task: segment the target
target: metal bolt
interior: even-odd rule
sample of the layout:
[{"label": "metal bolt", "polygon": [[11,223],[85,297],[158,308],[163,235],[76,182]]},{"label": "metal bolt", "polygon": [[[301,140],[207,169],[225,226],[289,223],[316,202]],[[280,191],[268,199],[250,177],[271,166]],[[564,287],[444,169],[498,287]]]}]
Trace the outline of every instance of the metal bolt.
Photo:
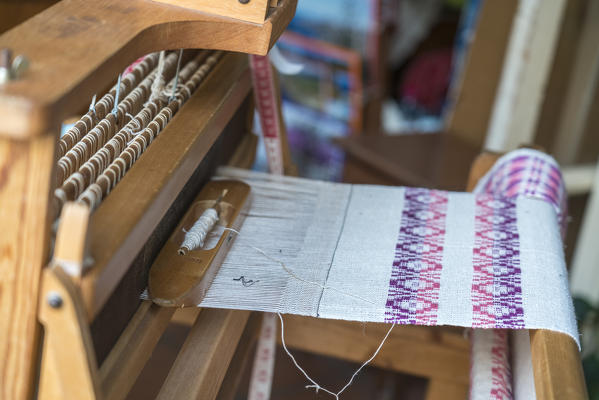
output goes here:
[{"label": "metal bolt", "polygon": [[242,4],[248,4],[250,1],[251,0],[237,0]]},{"label": "metal bolt", "polygon": [[14,58],[14,59],[11,66],[11,75],[12,79],[19,79],[28,68],[29,66],[29,60],[23,55],[19,55]]},{"label": "metal bolt", "polygon": [[21,55],[16,56],[13,61],[12,54],[12,50],[8,48],[4,48],[0,50],[0,84],[3,84],[11,80],[20,78],[29,67],[29,60],[25,56]]},{"label": "metal bolt", "polygon": [[61,307],[63,303],[63,300],[60,295],[56,292],[50,292],[47,297],[47,301],[49,305],[53,308],[57,309]]}]

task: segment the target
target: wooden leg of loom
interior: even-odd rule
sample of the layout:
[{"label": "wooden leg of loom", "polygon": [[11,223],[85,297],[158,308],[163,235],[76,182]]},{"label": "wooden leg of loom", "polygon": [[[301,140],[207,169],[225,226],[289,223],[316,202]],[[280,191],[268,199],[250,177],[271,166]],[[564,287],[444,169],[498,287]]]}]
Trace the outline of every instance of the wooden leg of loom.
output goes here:
[{"label": "wooden leg of loom", "polygon": [[[69,276],[60,268],[48,268],[44,270],[41,291],[39,317],[45,328],[40,383],[38,399],[61,399],[94,400],[102,398],[100,390],[96,360],[83,303],[76,287]],[[52,302],[50,296],[55,296]]]},{"label": "wooden leg of loom", "polygon": [[104,395],[107,399],[116,400],[124,399],[130,391],[168,325],[175,310],[174,308],[166,308],[155,305],[150,301],[145,301],[141,305],[100,368],[100,378]]},{"label": "wooden leg of loom", "polygon": [[575,342],[569,336],[552,331],[542,330],[531,330],[530,335],[532,360],[536,393],[538,399],[548,400],[569,399],[587,399],[588,395],[586,389],[579,351]]},{"label": "wooden leg of loom", "polygon": [[234,400],[244,371],[250,365],[251,355],[258,337],[262,321],[263,313],[253,312],[250,316],[247,324],[236,350],[226,374],[222,382],[221,387],[216,400]]},{"label": "wooden leg of loom", "polygon": [[157,399],[197,399],[208,400],[216,397],[229,365],[242,334],[250,313],[249,311],[207,309],[203,309],[193,326],[183,346],[162,387]]},{"label": "wooden leg of loom", "polygon": [[37,319],[39,286],[42,268],[47,260],[49,239],[49,218],[47,205],[53,179],[55,137],[49,134],[27,141],[21,141],[5,139],[0,140],[0,327],[0,399],[24,399],[32,396],[34,373],[36,368],[39,331]]}]

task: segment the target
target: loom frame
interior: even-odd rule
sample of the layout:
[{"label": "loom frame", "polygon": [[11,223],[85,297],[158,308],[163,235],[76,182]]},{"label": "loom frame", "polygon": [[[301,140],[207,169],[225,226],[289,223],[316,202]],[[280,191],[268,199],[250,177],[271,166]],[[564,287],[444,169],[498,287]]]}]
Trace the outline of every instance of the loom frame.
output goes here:
[{"label": "loom frame", "polygon": [[[294,14],[296,0],[283,0],[271,10],[262,24],[163,5],[146,0],[131,0],[128,8],[119,7],[119,0],[88,2],[81,0],[65,0],[0,37],[0,47],[8,47],[31,58],[32,68],[21,81],[10,82],[0,90],[0,212],[2,223],[10,227],[0,231],[0,351],[0,396],[8,398],[22,399],[33,397],[36,367],[41,352],[54,363],[42,368],[38,397],[123,399],[133,383],[129,374],[140,371],[175,312],[143,302],[102,366],[97,369],[90,339],[89,322],[103,303],[102,299],[119,280],[113,278],[105,285],[85,274],[67,275],[58,264],[67,260],[83,267],[86,248],[94,244],[88,239],[94,226],[83,210],[67,206],[63,214],[67,246],[55,248],[54,259],[49,261],[51,211],[48,198],[54,187],[55,144],[60,121],[111,81],[124,65],[151,51],[180,47],[218,49],[265,55]],[[242,358],[253,341],[257,317],[246,311],[194,310],[192,331],[167,381],[162,397],[195,397],[206,388],[214,398],[218,390],[210,380],[222,382],[236,379],[225,372],[231,358]],[[544,399],[587,398],[578,350],[570,338],[553,332],[531,330],[531,346],[538,397]],[[239,84],[226,85],[218,95],[224,100],[215,107],[224,112],[205,115],[204,130],[192,138],[180,165],[181,176],[168,178],[167,182],[181,182],[186,174],[191,174],[189,166],[199,162],[205,154],[191,154],[213,142],[228,119],[226,109],[250,91],[249,77],[240,55],[230,55],[217,66],[223,75],[236,71]],[[253,142],[247,138],[234,157],[235,165],[242,166],[251,160]],[[47,33],[53,29],[60,33],[64,58],[54,56],[44,48],[55,38]],[[484,153],[473,167],[471,179],[479,178],[492,164]],[[91,32],[114,38],[106,46],[90,52]],[[193,385],[181,385],[182,370],[198,370],[198,378]],[[132,14],[140,16],[138,25],[124,27],[118,22]],[[62,304],[57,310],[46,296],[51,292],[61,294]],[[103,18],[91,21],[80,9]],[[192,117],[183,109],[177,121]],[[202,349],[203,359],[189,357]],[[237,342],[245,346],[234,353]],[[53,74],[57,71],[65,71],[59,78]],[[70,371],[69,376],[60,375],[60,371]],[[143,170],[138,166],[127,174]],[[214,81],[211,89],[219,91]],[[144,242],[136,238],[136,246]],[[123,236],[135,235],[130,231]]]},{"label": "loom frame", "polygon": [[[143,0],[130,0],[125,7],[120,0],[64,0],[0,36],[0,45],[29,58],[32,65],[21,79],[9,82],[0,88],[0,176],[0,215],[4,225],[15,227],[0,232],[0,271],[4,274],[0,283],[0,358],[0,398],[28,399],[35,395],[44,398],[101,398],[105,392],[112,398],[122,398],[134,382],[122,382],[132,369],[140,371],[173,313],[156,307],[140,307],[108,360],[124,361],[98,371],[89,336],[89,322],[113,289],[127,264],[123,258],[113,261],[114,269],[92,268],[92,273],[65,274],[59,264],[70,261],[82,268],[86,247],[94,247],[94,222],[106,207],[102,206],[91,220],[70,207],[65,210],[70,227],[65,251],[58,250],[58,262],[49,261],[52,213],[49,198],[55,187],[55,155],[60,122],[68,115],[77,111],[96,92],[100,92],[129,63],[148,52],[176,48],[205,48],[265,55],[294,15],[297,0],[273,1],[262,24]],[[233,113],[250,92],[251,85],[246,57],[231,53],[212,72],[217,77],[205,82],[179,113],[179,130],[187,127],[188,137],[170,154],[174,172],[160,180],[161,189],[174,189],[175,196],[152,197],[153,209],[147,209],[120,234],[129,240],[129,252],[134,254],[180,189],[215,141]],[[218,331],[209,332],[228,342],[233,350],[250,314],[232,311],[216,314]],[[256,144],[245,138],[234,157],[241,166],[253,157],[246,155]],[[37,391],[36,374],[42,353],[55,360],[52,368],[42,366]],[[55,309],[47,295],[60,293],[61,305]],[[118,369],[117,376],[106,389],[100,377],[109,377]],[[56,371],[77,371],[77,380],[73,381]],[[199,98],[197,92],[212,96],[212,104]],[[222,363],[228,366],[228,359],[224,357],[205,364]],[[97,37],[108,39],[98,47]],[[108,258],[119,254],[117,245]],[[156,144],[148,150],[164,147]],[[139,167],[130,171],[134,176]],[[209,317],[214,312],[201,313]],[[94,301],[100,292],[100,301]]]}]

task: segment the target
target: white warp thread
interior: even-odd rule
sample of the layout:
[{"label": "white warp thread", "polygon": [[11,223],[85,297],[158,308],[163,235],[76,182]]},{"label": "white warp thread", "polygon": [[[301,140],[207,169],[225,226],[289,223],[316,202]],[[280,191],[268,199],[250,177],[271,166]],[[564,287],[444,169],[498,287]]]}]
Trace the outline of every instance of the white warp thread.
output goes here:
[{"label": "white warp thread", "polygon": [[184,255],[190,251],[203,247],[207,235],[213,228],[218,221],[218,212],[213,208],[207,208],[202,214],[198,220],[194,224],[190,230],[185,233],[184,240],[179,249],[179,254]]},{"label": "white warp thread", "polygon": [[317,394],[319,390],[321,390],[333,396],[338,400],[340,395],[352,384],[354,379],[362,369],[372,361],[377,355],[386,341],[392,330],[396,324],[392,324],[376,350],[371,357],[362,364],[353,374],[345,386],[336,393],[321,386],[313,379],[306,372],[298,363],[293,355],[291,354],[286,345],[284,337],[284,322],[281,314],[277,313],[281,323],[281,340],[283,348],[294,364],[298,369],[312,384],[306,386],[307,389],[314,388]]},{"label": "white warp thread", "polygon": [[156,75],[156,78],[153,83],[151,87],[151,91],[150,101],[154,101],[164,97],[163,93],[165,86],[165,79],[164,75],[165,63],[165,51],[161,51],[160,53],[158,65],[158,71]]}]

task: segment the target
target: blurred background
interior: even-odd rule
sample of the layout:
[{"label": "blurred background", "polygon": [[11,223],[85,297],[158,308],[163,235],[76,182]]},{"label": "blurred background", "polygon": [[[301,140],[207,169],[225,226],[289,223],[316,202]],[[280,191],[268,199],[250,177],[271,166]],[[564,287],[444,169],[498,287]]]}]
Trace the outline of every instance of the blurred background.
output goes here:
[{"label": "blurred background", "polygon": [[[571,285],[583,334],[583,361],[591,398],[599,398],[599,311],[599,177],[596,173],[599,154],[599,1],[587,0],[300,0],[295,17],[277,47],[288,61],[304,65],[299,74],[279,75],[284,114],[292,156],[301,176],[331,181],[432,187],[463,191],[471,162],[484,148],[501,153],[522,146],[535,146],[553,155],[562,164],[569,195],[570,224],[565,249],[571,274]],[[360,380],[343,397],[348,399],[422,398],[426,382],[368,366]],[[303,390],[304,381],[287,359],[278,355],[273,399],[326,398]],[[0,0],[0,33],[7,30],[56,2],[52,0]],[[344,381],[357,368],[354,364],[300,352],[297,360],[316,376],[330,373],[331,386]],[[166,340],[152,358],[157,364],[168,362],[170,341]],[[266,158],[260,145],[255,169],[266,170]],[[132,396],[145,399],[148,387],[136,387]],[[171,339],[182,333],[183,326],[170,330]]]}]

